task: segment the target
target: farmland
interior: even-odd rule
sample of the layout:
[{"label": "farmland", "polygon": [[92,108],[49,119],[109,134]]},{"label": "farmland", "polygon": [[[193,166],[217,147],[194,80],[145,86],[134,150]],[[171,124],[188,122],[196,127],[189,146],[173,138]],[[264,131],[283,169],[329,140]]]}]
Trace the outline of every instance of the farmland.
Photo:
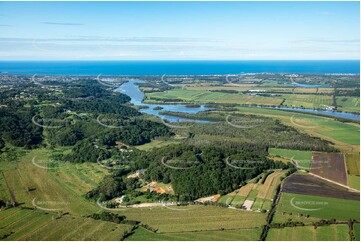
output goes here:
[{"label": "farmland", "polygon": [[[145,93],[144,102],[161,104],[175,103],[169,111],[165,105],[157,109],[142,107],[133,101],[132,90],[138,86],[129,81],[130,89],[115,92],[92,77],[72,77],[64,83],[62,77],[53,77],[59,82],[56,87],[29,83],[28,75],[22,82],[15,81],[9,90],[0,90],[6,105],[0,105],[0,121],[5,124],[0,126],[0,238],[4,240],[236,240],[301,240],[350,240],[352,229],[359,238],[359,193],[352,188],[359,189],[359,122],[253,106],[248,104],[321,108],[337,103],[341,109],[357,104],[357,90],[349,87],[350,83],[339,80],[359,81],[356,77],[313,75],[311,79],[301,75],[293,80],[307,83],[311,88],[290,83],[290,74],[265,74],[224,76],[171,76],[167,79],[157,76],[121,77],[122,81],[144,79],[139,85]],[[165,114],[201,122],[182,122],[185,126],[181,128],[162,122]],[[204,106],[176,104],[209,104]],[[57,120],[64,126],[53,126]],[[313,83],[326,88],[314,88]],[[101,115],[104,125],[98,122]],[[34,122],[35,116],[42,124]],[[338,85],[348,86],[339,90]],[[192,108],[190,112],[182,111]]]},{"label": "farmland", "polygon": [[349,154],[345,154],[347,168],[348,174],[358,176],[360,176],[360,154],[353,154],[347,153]]},{"label": "farmland", "polygon": [[338,96],[336,100],[337,104],[338,110],[346,112],[354,112],[359,113],[360,111],[360,98],[358,97],[345,97],[340,96],[339,98]]},{"label": "farmland", "polygon": [[102,221],[98,221],[88,218],[76,217],[78,216],[64,215],[60,216],[55,213],[52,214],[41,211],[17,208],[12,208],[4,211],[0,211],[1,223],[0,236],[6,236],[5,240],[119,240],[124,232],[130,232],[132,226]]},{"label": "farmland", "polygon": [[243,240],[247,241],[252,240],[258,240],[262,229],[249,229],[229,230],[207,231],[193,232],[171,233],[153,233],[141,227],[139,227],[134,234],[127,238],[126,240],[133,241],[151,241],[155,240],[172,241],[177,240],[175,241],[188,240],[202,240],[204,241],[223,240],[229,241],[236,240],[236,241]]},{"label": "farmland", "polygon": [[29,152],[17,162],[6,167],[2,167],[3,176],[6,180],[8,185],[8,193],[13,195],[17,203],[23,204],[30,207],[34,206],[34,203],[47,209],[60,209],[66,212],[72,212],[78,214],[86,213],[97,210],[97,206],[85,200],[82,196],[94,187],[106,173],[107,171],[95,163],[85,163],[81,164],[61,163],[52,166],[55,169],[45,169],[49,167],[44,166],[45,161],[50,161],[49,154],[45,149],[39,149]]},{"label": "farmland", "polygon": [[259,177],[260,179],[255,183],[250,182],[244,186],[237,190],[224,196],[220,197],[216,202],[230,205],[234,207],[241,207],[246,200],[253,202],[251,209],[257,211],[265,210],[269,211],[271,208],[272,201],[276,193],[276,189],[281,182],[281,178],[285,176],[286,171],[276,171],[270,174],[263,174]]},{"label": "farmland", "polygon": [[327,197],[336,198],[358,200],[360,195],[356,192],[350,192],[347,188],[336,185],[327,181],[311,175],[305,174],[293,174],[284,181],[281,191],[284,192],[298,194],[311,195]]},{"label": "farmland", "polygon": [[350,240],[348,225],[341,224],[343,225],[332,225],[315,228],[313,226],[297,227],[290,227],[278,229],[271,229],[268,233],[267,239],[265,240],[272,241],[291,241],[295,240],[322,241],[345,241]]},{"label": "farmland", "polygon": [[353,231],[355,236],[356,241],[359,241],[360,239],[360,223],[354,223],[353,227]]},{"label": "farmland", "polygon": [[347,153],[349,154],[345,154],[346,164],[347,167],[348,183],[349,186],[355,189],[360,190],[360,154],[352,153]]},{"label": "farmland", "polygon": [[162,98],[166,103],[166,99],[172,100],[173,99],[179,99],[187,103],[223,103],[246,104],[269,105],[279,105],[282,101],[282,99],[269,97],[254,96],[242,94],[236,94],[217,92],[195,90],[173,89],[173,90],[162,92],[147,93],[146,96],[145,102],[154,103],[158,102],[162,103]]},{"label": "farmland", "polygon": [[348,185],[347,181],[346,166],[344,159],[344,155],[339,153],[329,153],[313,152],[311,165],[310,172],[317,175],[322,177],[344,185]]},{"label": "farmland", "polygon": [[325,197],[305,195],[288,193],[283,192],[279,203],[277,207],[277,211],[279,215],[280,219],[282,219],[282,212],[294,214],[307,214],[313,217],[321,219],[334,219],[342,220],[355,219],[359,221],[360,201]]},{"label": "farmland", "polygon": [[325,108],[325,106],[331,106],[332,104],[332,96],[322,95],[314,95],[294,94],[285,94],[280,97],[285,99],[285,102],[282,104],[289,107],[296,107],[313,108],[317,109],[318,108]]},{"label": "farmland", "polygon": [[277,156],[285,158],[289,160],[290,161],[291,159],[296,162],[297,162],[298,167],[302,169],[309,170],[311,162],[312,153],[310,151],[290,150],[284,149],[270,148],[269,150],[269,154],[273,156]]},{"label": "farmland", "polygon": [[190,232],[229,229],[235,230],[238,229],[250,229],[261,228],[266,218],[266,214],[262,213],[243,211],[226,208],[200,205],[190,205],[183,207],[181,206],[177,207],[173,206],[167,207],[139,208],[128,209],[124,211],[120,212],[120,214],[124,215],[131,220],[138,220],[147,225],[158,230],[159,233],[171,233]]}]

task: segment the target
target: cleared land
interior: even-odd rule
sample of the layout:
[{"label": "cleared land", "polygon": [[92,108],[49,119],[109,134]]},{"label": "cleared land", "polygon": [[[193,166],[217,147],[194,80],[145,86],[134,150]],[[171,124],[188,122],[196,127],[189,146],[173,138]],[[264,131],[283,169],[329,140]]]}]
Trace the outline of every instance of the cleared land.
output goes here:
[{"label": "cleared land", "polygon": [[326,197],[345,199],[359,200],[360,193],[350,192],[345,188],[310,175],[293,174],[287,178],[286,178],[282,186],[281,191],[284,192],[298,194],[310,195]]},{"label": "cleared land", "polygon": [[297,241],[301,240],[316,241],[345,241],[350,240],[348,225],[340,224],[342,225],[332,225],[319,227],[318,226],[316,230],[313,226],[297,227],[290,227],[278,229],[270,229],[267,236],[266,240],[273,241]]},{"label": "cleared land", "polygon": [[202,84],[194,84],[180,85],[178,86],[183,87],[187,90],[192,90],[209,91],[222,90],[241,91],[246,91],[252,89],[256,89],[254,88],[258,85],[256,84],[240,84],[236,86],[229,84],[214,86],[216,85]]},{"label": "cleared land", "polygon": [[162,102],[162,100],[166,101],[166,99],[172,100],[173,99],[180,99],[184,102],[197,103],[221,103],[244,104],[272,105],[280,105],[283,99],[274,97],[255,96],[243,94],[237,94],[222,92],[215,92],[203,90],[191,90],[177,89],[173,89],[173,90],[162,92],[147,93],[146,96],[145,102]]},{"label": "cleared land", "polygon": [[1,223],[0,236],[6,236],[5,240],[114,240],[119,240],[124,232],[130,232],[132,227],[124,224],[119,224],[68,215],[64,215],[60,217],[58,215],[35,210],[16,208],[12,208],[4,211],[0,211]]},{"label": "cleared land", "polygon": [[280,201],[277,206],[277,211],[280,215],[283,211],[285,213],[297,215],[301,214],[322,219],[335,219],[342,220],[355,219],[359,221],[360,217],[360,201],[334,198],[315,196],[296,194],[282,192]]},{"label": "cleared land", "polygon": [[349,187],[353,188],[357,190],[360,190],[360,176],[348,175],[348,183]]},{"label": "cleared land", "polygon": [[285,99],[285,102],[282,104],[291,107],[295,107],[314,108],[323,108],[323,109],[327,106],[331,106],[332,104],[332,96],[330,95],[315,95],[295,94],[285,94],[280,97]]},{"label": "cleared land", "polygon": [[344,159],[344,155],[339,153],[329,153],[313,152],[312,156],[312,160],[310,170],[310,172],[317,175],[344,185],[348,185],[347,178],[346,167]]},{"label": "cleared land", "polygon": [[250,209],[255,211],[266,210],[271,210],[272,201],[276,193],[276,188],[281,184],[281,179],[287,171],[275,171],[266,177],[263,183],[262,182],[266,174],[262,174],[259,179],[257,183],[249,183],[237,190],[233,192],[223,196],[218,199],[217,202],[233,206],[234,207],[239,207],[243,206],[248,208],[251,201],[252,203]]},{"label": "cleared land", "polygon": [[258,240],[261,233],[261,229],[250,229],[232,230],[214,231],[194,232],[172,233],[154,233],[143,228],[139,227],[134,234],[127,238],[126,240],[131,241],[153,241],[157,240],[168,241],[172,241],[176,240],[179,241],[186,240],[198,241],[196,240],[209,241],[219,240],[233,241],[245,240],[244,241]]},{"label": "cleared land", "polygon": [[[47,151],[43,149],[37,149],[29,152],[17,162],[13,162],[7,166],[2,166],[1,169],[8,185],[7,189],[8,197],[14,196],[17,203],[28,207],[34,207],[34,205],[45,209],[58,209],[66,212],[70,212],[76,214],[81,214],[95,212],[99,210],[98,206],[86,200],[82,195],[94,188],[97,184],[107,172],[106,170],[95,163],[84,163],[80,164],[62,163],[53,163],[50,170],[48,166],[44,165],[45,161],[49,161],[49,155]],[[2,193],[6,193],[3,189]]]},{"label": "cleared land", "polygon": [[149,143],[137,146],[134,146],[138,149],[141,150],[146,151],[150,150],[154,148],[158,148],[163,146],[167,146],[167,145],[179,143],[180,142],[175,141],[161,140],[153,140]]},{"label": "cleared land", "polygon": [[301,169],[309,170],[311,162],[312,155],[312,151],[308,151],[292,150],[286,149],[270,148],[269,150],[269,154],[275,156],[279,156],[285,158],[286,158],[290,161],[291,159],[296,162],[298,167]]},{"label": "cleared land", "polygon": [[360,154],[358,153],[349,154],[351,153],[347,154],[345,154],[346,163],[348,175],[348,185],[353,188],[359,190],[360,190]]},{"label": "cleared land", "polygon": [[251,229],[260,228],[264,223],[266,218],[266,214],[262,213],[243,211],[232,209],[212,206],[196,205],[190,206],[179,206],[144,208],[130,209],[120,212],[121,214],[126,216],[129,220],[137,220],[158,230],[159,233],[168,233],[172,232],[176,233],[183,232],[188,232],[229,229]]},{"label": "cleared land", "polygon": [[355,154],[345,154],[347,168],[348,174],[353,175],[359,176],[360,174],[360,156],[359,152],[358,154],[353,153]]},{"label": "cleared land", "polygon": [[355,236],[356,241],[360,241],[360,223],[354,223],[353,226],[353,232]]},{"label": "cleared land", "polygon": [[360,111],[360,99],[359,97],[355,97],[339,96],[336,98],[337,108],[339,111],[350,112],[354,112],[359,113]]}]

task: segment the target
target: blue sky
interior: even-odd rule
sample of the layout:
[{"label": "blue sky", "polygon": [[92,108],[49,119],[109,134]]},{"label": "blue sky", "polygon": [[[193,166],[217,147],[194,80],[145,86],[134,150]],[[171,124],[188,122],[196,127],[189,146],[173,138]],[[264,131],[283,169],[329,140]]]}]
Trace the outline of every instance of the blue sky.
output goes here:
[{"label": "blue sky", "polygon": [[359,59],[360,43],[360,9],[359,2],[0,2],[0,60],[273,60],[324,60]]}]

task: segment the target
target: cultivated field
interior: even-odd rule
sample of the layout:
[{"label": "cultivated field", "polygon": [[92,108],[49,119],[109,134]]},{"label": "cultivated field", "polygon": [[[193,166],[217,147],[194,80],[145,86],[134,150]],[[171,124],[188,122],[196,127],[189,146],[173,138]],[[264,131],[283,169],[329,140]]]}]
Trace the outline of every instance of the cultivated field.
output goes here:
[{"label": "cultivated field", "polygon": [[309,175],[293,174],[284,180],[281,191],[284,192],[297,194],[312,195],[317,196],[337,198],[344,199],[359,200],[359,193],[353,192],[348,191],[348,189],[326,181],[322,179]]},{"label": "cultivated field", "polygon": [[66,212],[70,212],[76,214],[83,214],[97,211],[100,207],[84,199],[84,194],[94,188],[96,185],[107,172],[104,168],[100,167],[97,163],[84,163],[80,164],[62,163],[49,162],[50,160],[47,151],[42,149],[37,149],[29,152],[17,162],[14,162],[7,166],[1,168],[3,177],[6,181],[7,187],[6,191],[2,186],[2,193],[5,194],[7,189],[7,196],[21,205],[31,207],[37,206],[46,209],[57,209]]},{"label": "cultivated field", "polygon": [[261,175],[259,180],[256,184],[251,182],[247,184],[239,189],[233,192],[219,198],[217,202],[233,206],[234,207],[239,207],[247,201],[252,201],[253,203],[251,209],[255,211],[266,210],[271,210],[272,201],[276,193],[276,189],[281,182],[281,177],[283,177],[287,171],[275,171],[267,176],[267,177],[262,184],[265,174]]},{"label": "cultivated field", "polygon": [[256,84],[240,84],[236,86],[232,85],[233,84],[217,85],[210,85],[206,83],[201,83],[203,84],[195,84],[179,85],[175,85],[183,88],[187,90],[209,91],[222,90],[242,91],[247,91],[251,89],[256,89],[254,88],[258,85]]},{"label": "cultivated field", "polygon": [[263,213],[252,212],[212,206],[196,205],[192,205],[190,206],[179,206],[161,207],[128,209],[119,213],[126,216],[128,219],[141,221],[141,223],[146,224],[153,228],[158,229],[158,232],[163,233],[171,233],[188,232],[229,229],[249,229],[260,228],[264,223],[267,215]]},{"label": "cultivated field", "polygon": [[131,231],[132,226],[123,224],[117,224],[103,221],[95,220],[88,218],[84,218],[77,216],[65,215],[59,216],[55,213],[46,213],[39,210],[35,210],[16,208],[12,208],[4,211],[0,211],[1,224],[0,235],[6,237],[5,240],[119,240],[124,232]]},{"label": "cultivated field", "polygon": [[333,225],[318,227],[316,229],[312,226],[298,227],[290,227],[278,229],[270,229],[267,236],[266,240],[273,241],[301,241],[305,240],[312,241],[345,241],[350,240],[348,225],[342,224],[338,225]]},{"label": "cultivated field", "polygon": [[344,155],[339,153],[329,153],[313,152],[312,156],[312,160],[310,169],[310,173],[314,174],[333,181],[344,185],[348,184],[347,180],[346,165],[344,159]]},{"label": "cultivated field", "polygon": [[337,108],[340,111],[349,112],[353,112],[360,113],[360,98],[358,97],[345,97],[347,96],[339,97],[339,96],[336,98]]},{"label": "cultivated field", "polygon": [[285,102],[282,104],[290,107],[294,107],[315,108],[323,108],[323,109],[327,106],[331,106],[332,104],[332,96],[330,95],[315,95],[295,94],[285,94],[280,97],[285,99]]},{"label": "cultivated field", "polygon": [[133,241],[153,241],[157,240],[168,241],[172,241],[176,240],[179,241],[186,240],[186,241],[190,240],[195,241],[199,240],[208,241],[213,241],[215,240],[220,241],[224,240],[229,241],[237,241],[242,240],[247,241],[254,240],[254,241],[259,239],[261,233],[261,229],[249,229],[231,230],[194,232],[170,233],[154,233],[143,228],[139,227],[134,234],[127,238],[126,240]]},{"label": "cultivated field", "polygon": [[353,154],[348,153],[350,154],[345,154],[346,163],[348,176],[348,185],[353,188],[359,190],[360,190],[360,154],[358,153],[351,153]]},{"label": "cultivated field", "polygon": [[272,105],[279,105],[282,101],[282,99],[274,97],[270,97],[254,96],[243,94],[237,94],[221,92],[215,92],[199,90],[193,90],[173,89],[173,90],[162,92],[147,93],[146,96],[145,102],[160,102],[157,100],[168,99],[180,99],[185,102],[196,103],[221,103],[244,104]]},{"label": "cultivated field", "polygon": [[347,168],[348,174],[358,176],[360,175],[360,156],[359,152],[358,154],[354,153],[352,154],[348,153],[350,154],[345,154]]}]

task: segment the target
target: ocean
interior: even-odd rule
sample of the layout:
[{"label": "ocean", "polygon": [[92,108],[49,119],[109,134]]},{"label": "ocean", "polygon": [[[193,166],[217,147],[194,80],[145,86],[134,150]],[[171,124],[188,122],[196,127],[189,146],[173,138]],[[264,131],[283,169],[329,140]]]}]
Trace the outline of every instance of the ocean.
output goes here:
[{"label": "ocean", "polygon": [[55,75],[150,75],[205,75],[228,74],[257,73],[289,73],[312,74],[333,74],[337,73],[350,74],[360,74],[360,60],[350,60],[328,61],[321,60],[315,61],[297,61],[293,60],[291,61],[0,61],[0,73],[5,74],[32,74]]}]

